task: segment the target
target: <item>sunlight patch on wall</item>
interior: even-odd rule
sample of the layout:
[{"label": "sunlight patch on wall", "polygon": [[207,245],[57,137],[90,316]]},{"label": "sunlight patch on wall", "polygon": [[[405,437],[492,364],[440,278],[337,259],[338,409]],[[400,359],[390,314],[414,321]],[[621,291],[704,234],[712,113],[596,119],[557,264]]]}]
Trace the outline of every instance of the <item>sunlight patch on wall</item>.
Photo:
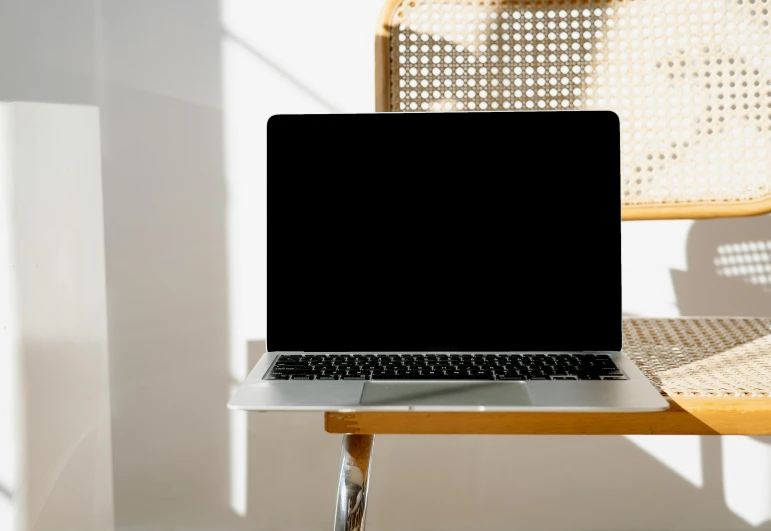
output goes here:
[{"label": "sunlight patch on wall", "polygon": [[266,315],[265,300],[266,265],[265,261],[266,227],[266,186],[264,157],[260,156],[266,145],[265,126],[267,118],[259,115],[258,108],[261,95],[260,85],[270,81],[255,75],[254,60],[237,45],[226,38],[222,42],[224,110],[223,129],[227,194],[228,267],[230,311],[230,375],[238,383],[248,375],[247,339],[265,338]]},{"label": "sunlight patch on wall", "polygon": [[759,287],[762,291],[771,292],[771,240],[762,240],[758,241],[748,241],[719,245],[717,249],[717,256],[714,260],[717,274],[722,277],[737,278],[745,282]]},{"label": "sunlight patch on wall", "polygon": [[13,522],[12,521],[13,511],[13,507],[12,500],[9,498],[4,496],[0,492],[0,529],[8,530],[12,529]]},{"label": "sunlight patch on wall", "polygon": [[[230,507],[238,515],[244,517],[247,513],[248,458],[247,450],[248,411],[229,411],[229,428],[230,446],[229,450],[230,482]],[[235,384],[231,389],[231,395],[235,390]]]},{"label": "sunlight patch on wall", "polygon": [[670,273],[671,269],[687,270],[686,242],[694,220],[666,220],[662,221],[624,222],[621,227],[622,259],[622,307],[624,312],[640,316],[661,317],[675,317],[680,315],[675,292]]},{"label": "sunlight patch on wall", "polygon": [[741,436],[727,436],[722,438],[722,454],[725,504],[731,511],[751,525],[758,526],[771,520],[771,438],[760,439]]},{"label": "sunlight patch on wall", "polygon": [[[267,227],[266,135],[267,122],[271,115],[283,113],[330,113],[326,105],[311,93],[309,87],[297,84],[280,65],[275,64],[262,55],[247,39],[223,33],[222,41],[223,89],[223,129],[227,194],[227,223],[230,332],[229,372],[234,384],[241,383],[251,369],[247,346],[250,340],[266,339]],[[247,446],[248,418],[244,412],[232,412],[230,419],[230,472],[231,484],[230,501],[233,511],[242,516],[246,514],[247,480]]]},{"label": "sunlight patch on wall", "polygon": [[630,435],[625,437],[630,441],[659,461],[668,468],[698,488],[702,488],[704,483],[702,465],[702,451],[700,437],[694,436],[671,436]]},{"label": "sunlight patch on wall", "polygon": [[[234,387],[246,378],[250,368],[247,345],[250,337],[265,337],[265,262],[264,257],[265,235],[265,186],[264,171],[257,167],[257,152],[264,147],[264,136],[259,133],[265,127],[252,118],[257,82],[250,78],[251,71],[249,58],[245,58],[238,47],[223,38],[222,44],[223,116],[223,135],[227,192],[227,231],[229,302],[229,372]],[[230,464],[230,507],[237,514],[245,517],[247,510],[248,461],[247,446],[248,419],[245,412],[233,411],[229,413],[230,435],[229,454]]]},{"label": "sunlight patch on wall", "polygon": [[[254,104],[263,109],[295,113],[312,112],[331,112],[327,109],[308,111],[305,106],[313,97],[340,112],[371,112],[374,108],[374,33],[376,18],[382,4],[381,0],[335,0],[334,5],[314,0],[298,0],[291,2],[245,2],[237,0],[222,0],[221,7],[223,30],[245,44],[276,68],[272,71],[256,64],[252,65],[252,73],[257,68],[262,70],[258,92],[251,94]],[[305,87],[305,93],[296,93],[291,85]],[[275,100],[265,97],[269,95],[276,96]],[[283,72],[283,77],[276,70]]]}]

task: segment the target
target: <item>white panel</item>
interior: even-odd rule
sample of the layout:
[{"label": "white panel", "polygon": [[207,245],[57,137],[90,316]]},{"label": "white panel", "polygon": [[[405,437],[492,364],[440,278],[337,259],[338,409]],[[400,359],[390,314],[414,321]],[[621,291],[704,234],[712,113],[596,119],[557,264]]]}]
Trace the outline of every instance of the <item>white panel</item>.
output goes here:
[{"label": "white panel", "polygon": [[102,531],[112,528],[112,486],[103,227],[99,129],[99,117],[96,108],[63,105],[16,103],[0,105],[4,116],[14,116],[7,127],[3,151],[7,156],[2,188],[7,226],[2,241],[2,258],[12,289],[3,293],[6,311],[10,310],[10,354],[18,368],[13,413],[18,421],[10,435],[17,450],[15,482],[11,485],[17,531],[76,529],[80,531]]}]

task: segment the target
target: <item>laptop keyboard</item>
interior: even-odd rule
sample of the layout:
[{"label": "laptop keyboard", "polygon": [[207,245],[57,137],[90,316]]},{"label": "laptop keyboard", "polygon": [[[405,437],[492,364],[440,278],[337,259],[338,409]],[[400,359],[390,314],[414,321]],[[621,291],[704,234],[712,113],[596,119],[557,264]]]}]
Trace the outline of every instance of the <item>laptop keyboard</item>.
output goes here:
[{"label": "laptop keyboard", "polygon": [[265,379],[274,380],[461,380],[627,380],[626,376],[614,363],[610,356],[602,354],[541,354],[335,354],[279,355]]}]

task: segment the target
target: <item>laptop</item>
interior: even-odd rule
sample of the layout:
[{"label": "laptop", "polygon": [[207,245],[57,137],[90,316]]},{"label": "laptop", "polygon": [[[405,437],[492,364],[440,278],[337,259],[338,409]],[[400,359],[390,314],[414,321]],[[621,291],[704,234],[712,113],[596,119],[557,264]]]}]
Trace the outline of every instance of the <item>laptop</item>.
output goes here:
[{"label": "laptop", "polygon": [[411,113],[273,116],[268,123],[267,351],[229,401],[229,408],[250,410],[399,411],[651,411],[667,409],[667,402],[621,351],[620,176],[619,119],[612,112],[552,111],[540,112]]}]

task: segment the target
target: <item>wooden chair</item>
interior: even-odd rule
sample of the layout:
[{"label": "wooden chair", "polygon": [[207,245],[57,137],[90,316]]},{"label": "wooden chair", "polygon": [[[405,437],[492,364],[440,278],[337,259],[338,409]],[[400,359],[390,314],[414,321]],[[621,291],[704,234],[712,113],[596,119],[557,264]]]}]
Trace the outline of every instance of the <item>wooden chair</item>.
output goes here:
[{"label": "wooden chair", "polygon": [[[622,215],[625,220],[726,217],[763,214],[771,211],[771,6],[766,0],[735,0],[731,2],[647,0],[388,0],[382,11],[376,38],[376,107],[378,112],[543,110],[556,109],[611,109],[621,117]],[[771,319],[709,318],[655,319],[626,318],[623,322],[624,349],[671,403],[667,412],[638,414],[484,413],[326,413],[326,431],[344,434],[335,529],[363,528],[373,436],[381,434],[771,434]],[[739,248],[740,253],[769,257],[770,240]],[[506,131],[474,132],[504,139]],[[592,132],[564,131],[563,138]]]}]

